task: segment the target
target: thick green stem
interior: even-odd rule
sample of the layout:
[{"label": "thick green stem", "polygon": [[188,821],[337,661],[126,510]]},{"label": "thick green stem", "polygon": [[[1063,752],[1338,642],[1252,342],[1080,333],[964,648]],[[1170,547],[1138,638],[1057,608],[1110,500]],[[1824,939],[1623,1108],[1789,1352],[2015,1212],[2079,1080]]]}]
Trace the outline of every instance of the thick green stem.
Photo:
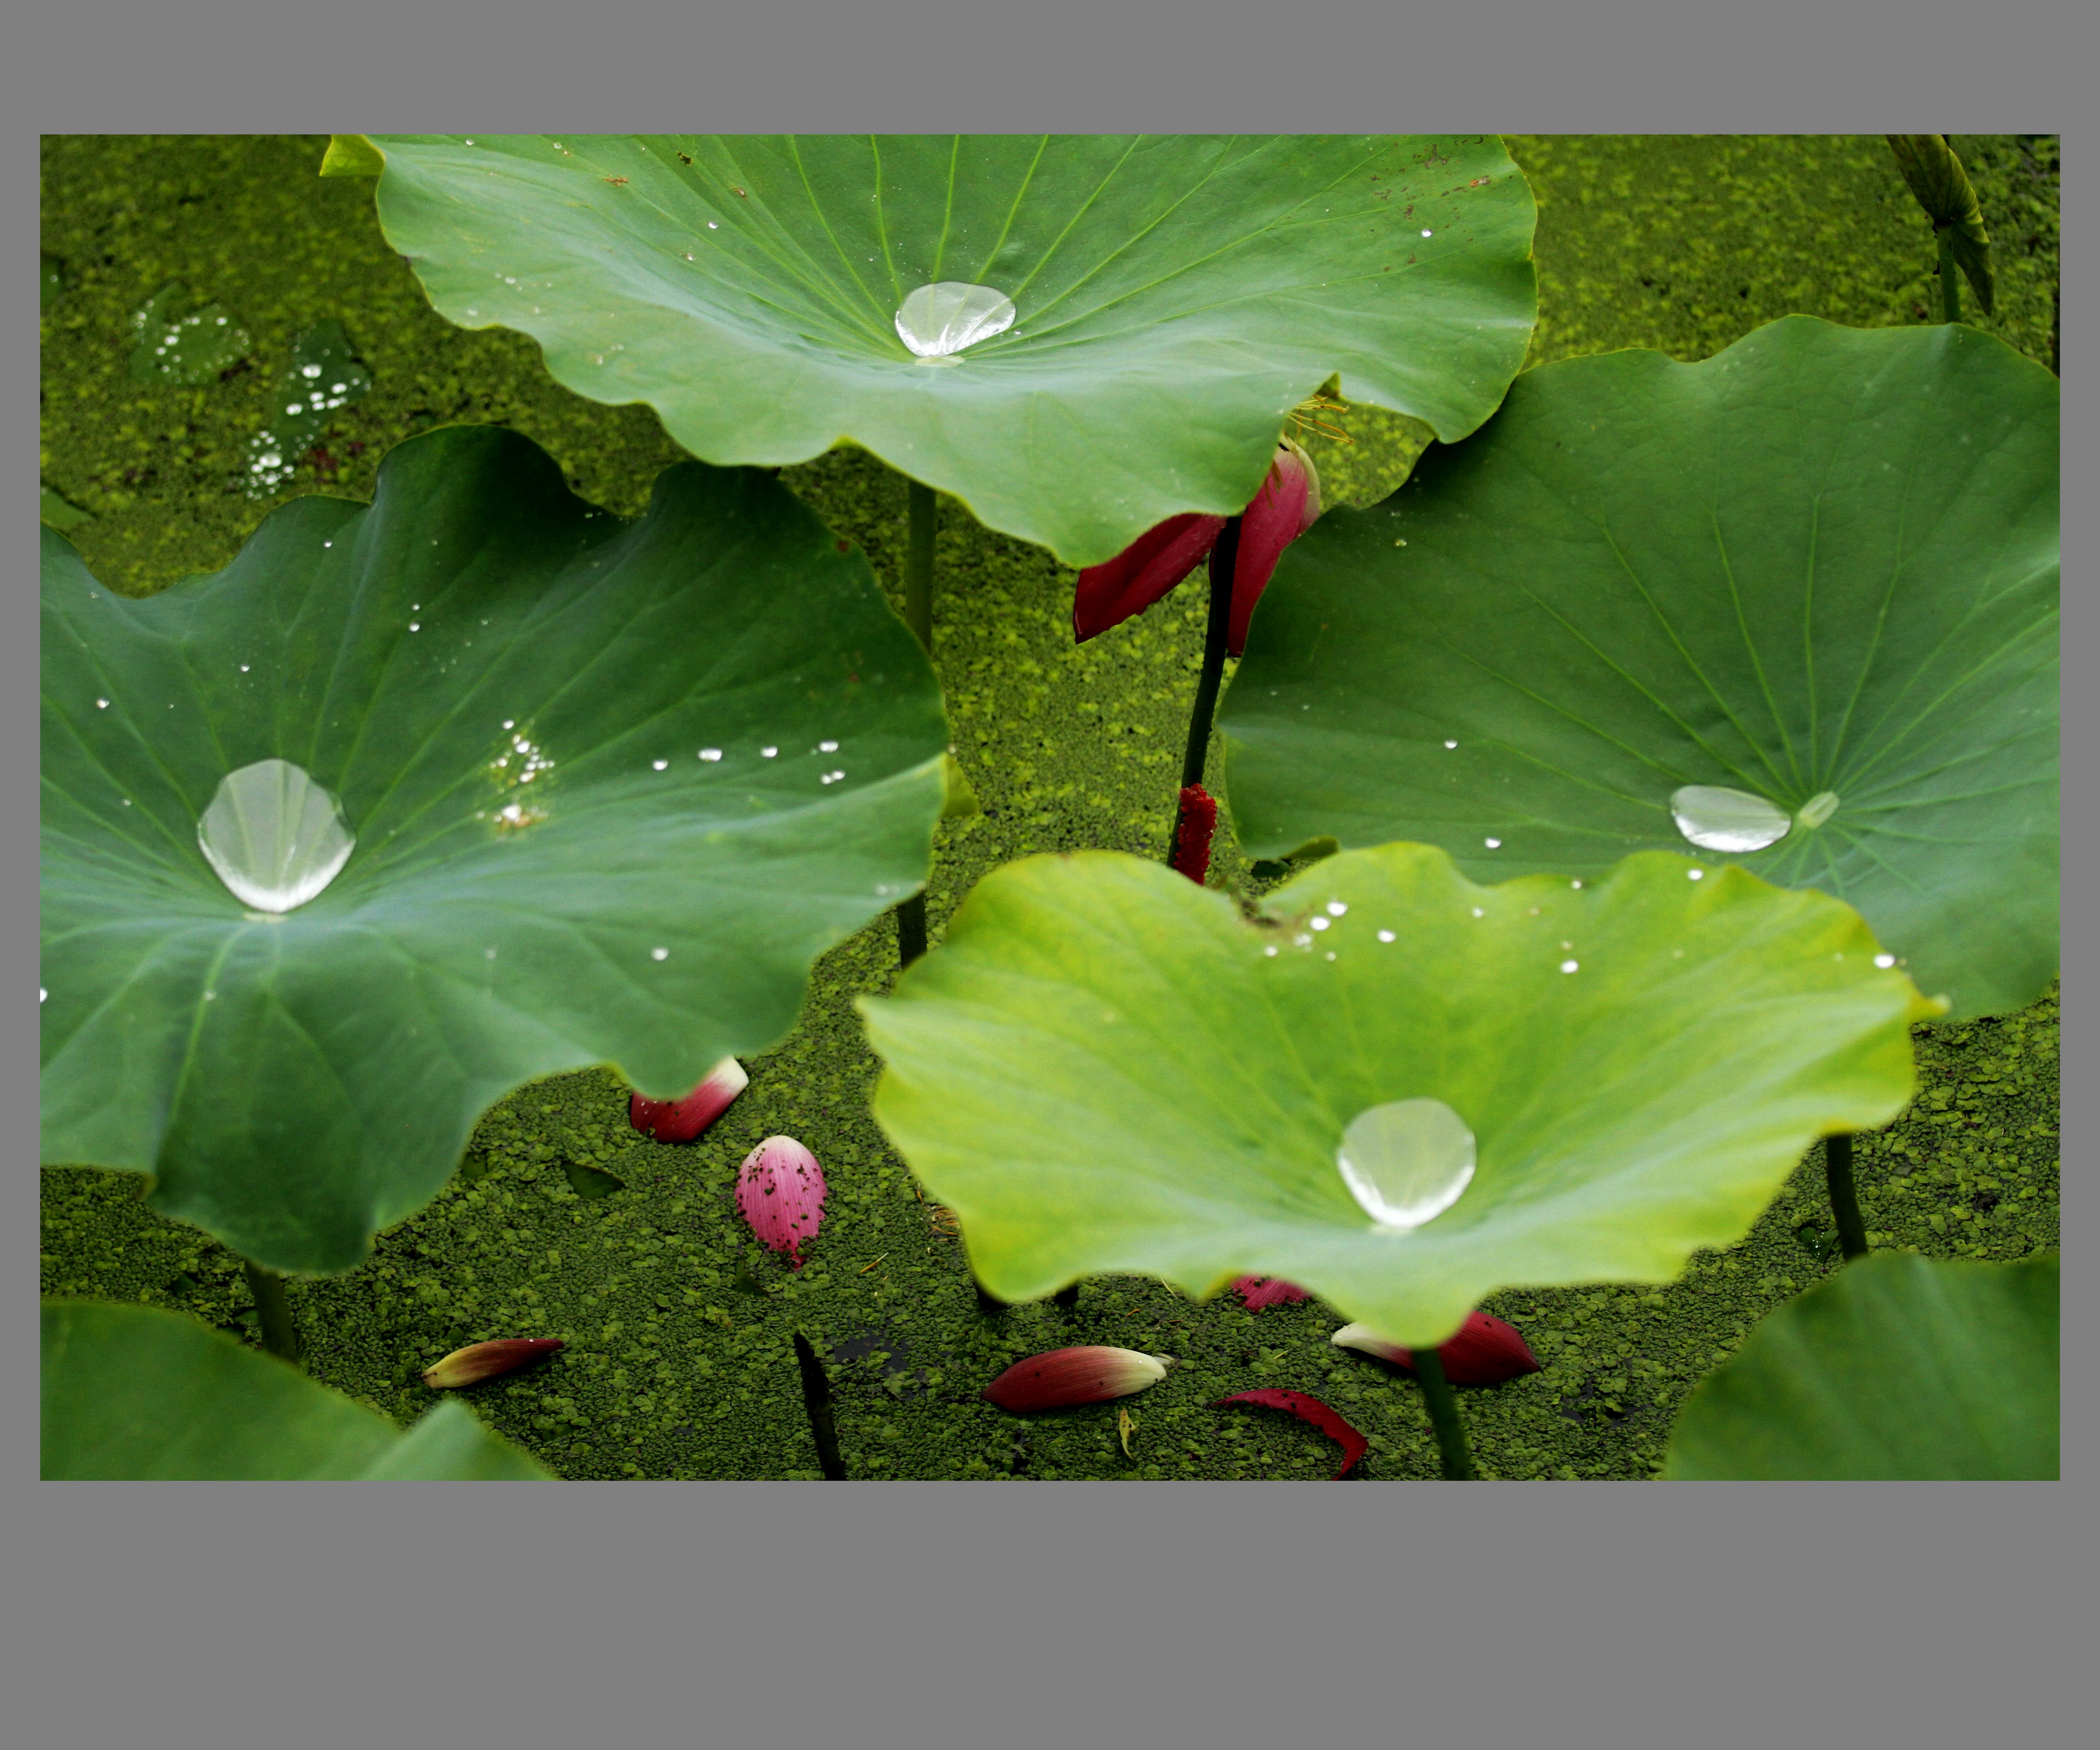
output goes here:
[{"label": "thick green stem", "polygon": [[1824,1139],[1826,1176],[1829,1197],[1843,1255],[1849,1260],[1866,1255],[1869,1249],[1857,1197],[1852,1166],[1853,1139],[1850,1133],[1838,1133]]},{"label": "thick green stem", "polygon": [[1952,250],[1953,231],[1951,227],[1941,227],[1938,231],[1939,280],[1943,321],[1952,324],[1961,320],[1960,271]]},{"label": "thick green stem", "polygon": [[258,1314],[261,1336],[264,1349],[298,1366],[302,1361],[300,1347],[283,1277],[251,1261],[244,1259],[245,1276]]},{"label": "thick green stem", "polygon": [[[1211,549],[1209,562],[1209,599],[1202,663],[1190,721],[1180,782],[1183,790],[1202,783],[1216,702],[1220,688],[1230,623],[1233,573],[1241,528],[1240,517],[1229,518]],[[1175,859],[1182,825],[1182,811],[1178,797],[1174,822],[1169,835],[1166,861],[1171,866]]]},{"label": "thick green stem", "polygon": [[1424,1349],[1414,1351],[1414,1369],[1421,1386],[1425,1404],[1439,1444],[1443,1476],[1447,1479],[1475,1479],[1475,1476],[1466,1430],[1453,1391],[1445,1374],[1439,1351]]},{"label": "thick green stem", "polygon": [[[905,619],[930,659],[933,651],[932,609],[936,534],[936,499],[933,489],[915,480],[907,482],[908,511],[908,539],[905,577]],[[923,892],[904,901],[896,910],[899,964],[907,967],[925,953],[927,944],[925,897]]]},{"label": "thick green stem", "polygon": [[823,1477],[827,1479],[846,1479],[846,1474],[839,1446],[832,1397],[827,1375],[809,1340],[798,1331],[793,1339],[801,1381],[804,1399]]}]

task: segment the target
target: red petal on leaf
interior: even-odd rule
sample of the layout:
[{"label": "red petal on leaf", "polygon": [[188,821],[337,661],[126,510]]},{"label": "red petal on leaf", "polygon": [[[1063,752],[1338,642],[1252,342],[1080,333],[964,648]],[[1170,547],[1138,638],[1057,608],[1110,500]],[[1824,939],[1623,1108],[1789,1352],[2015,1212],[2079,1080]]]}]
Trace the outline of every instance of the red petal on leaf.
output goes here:
[{"label": "red petal on leaf", "polygon": [[1189,513],[1171,517],[1147,532],[1114,558],[1080,572],[1073,607],[1075,641],[1083,642],[1149,607],[1180,583],[1203,558],[1225,525],[1226,518]]},{"label": "red petal on leaf", "polygon": [[1039,1354],[1011,1365],[986,1387],[982,1395],[998,1407],[1016,1413],[1065,1408],[1109,1400],[1141,1391],[1163,1378],[1172,1359],[1106,1346],[1080,1346]]},{"label": "red petal on leaf", "polygon": [[[1493,1385],[1541,1369],[1541,1365],[1518,1331],[1505,1321],[1477,1311],[1471,1313],[1459,1331],[1439,1348],[1447,1379],[1454,1385]],[[1413,1351],[1377,1338],[1364,1326],[1352,1325],[1336,1333],[1330,1341],[1377,1355],[1411,1370],[1414,1365]]]},{"label": "red petal on leaf", "polygon": [[1321,508],[1317,470],[1305,451],[1287,438],[1282,443],[1262,487],[1243,514],[1236,559],[1228,641],[1229,654],[1242,655],[1251,615],[1285,548],[1318,518]]},{"label": "red petal on leaf", "polygon": [[1200,886],[1203,884],[1208,868],[1218,804],[1201,784],[1185,787],[1180,792],[1180,816],[1171,866]]},{"label": "red petal on leaf", "polygon": [[1335,1474],[1335,1480],[1345,1476],[1369,1449],[1366,1438],[1322,1400],[1308,1394],[1278,1388],[1264,1388],[1237,1394],[1215,1401],[1214,1407],[1245,1403],[1284,1410],[1314,1426],[1339,1444],[1344,1452],[1344,1461]]},{"label": "red petal on leaf", "polygon": [[741,1165],[736,1187],[737,1206],[761,1242],[774,1251],[788,1253],[793,1267],[801,1268],[800,1245],[816,1235],[827,1188],[819,1164],[810,1150],[794,1138],[778,1135],[768,1138],[751,1151]]},{"label": "red petal on leaf", "polygon": [[660,1143],[679,1144],[691,1142],[707,1129],[748,1086],[748,1074],[734,1057],[723,1059],[692,1091],[675,1101],[651,1101],[637,1093],[630,1095],[630,1126]]},{"label": "red petal on leaf", "polygon": [[1249,1310],[1258,1310],[1272,1305],[1301,1303],[1311,1298],[1308,1292],[1282,1279],[1248,1276],[1238,1278],[1232,1285]]},{"label": "red petal on leaf", "polygon": [[475,1343],[449,1353],[422,1374],[424,1384],[433,1389],[458,1389],[515,1370],[564,1347],[562,1339],[494,1339]]}]

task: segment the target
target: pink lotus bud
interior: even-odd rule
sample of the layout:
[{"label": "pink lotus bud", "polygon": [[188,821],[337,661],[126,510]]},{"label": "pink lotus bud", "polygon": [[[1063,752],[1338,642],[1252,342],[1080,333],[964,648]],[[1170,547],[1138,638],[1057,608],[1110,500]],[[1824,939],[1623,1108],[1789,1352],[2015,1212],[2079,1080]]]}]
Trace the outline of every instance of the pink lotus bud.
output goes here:
[{"label": "pink lotus bud", "polygon": [[1311,1298],[1308,1292],[1282,1279],[1248,1276],[1238,1278],[1232,1285],[1250,1311],[1273,1305],[1301,1303]]},{"label": "pink lotus bud", "polygon": [[1013,1413],[1060,1408],[1109,1400],[1141,1391],[1162,1378],[1175,1359],[1110,1347],[1083,1346],[1052,1351],[1014,1363],[986,1388],[982,1395],[996,1405]]},{"label": "pink lotus bud", "polygon": [[1308,1394],[1279,1388],[1261,1388],[1214,1400],[1214,1408],[1242,1403],[1284,1410],[1320,1429],[1343,1447],[1344,1461],[1334,1476],[1340,1480],[1368,1451],[1368,1439],[1328,1404]]},{"label": "pink lotus bud", "polygon": [[652,1101],[636,1093],[630,1095],[630,1126],[661,1144],[690,1143],[705,1131],[748,1085],[748,1074],[736,1059],[728,1056],[715,1065],[695,1090],[675,1101]]},{"label": "pink lotus bud", "polygon": [[[1477,1311],[1469,1315],[1461,1329],[1439,1349],[1447,1379],[1454,1385],[1493,1385],[1541,1369],[1541,1365],[1518,1331],[1505,1321]],[[1330,1342],[1338,1346],[1351,1347],[1411,1369],[1414,1364],[1411,1351],[1378,1337],[1365,1326],[1354,1323],[1334,1333]]]},{"label": "pink lotus bud", "polygon": [[1243,514],[1235,564],[1228,642],[1228,652],[1235,657],[1243,654],[1251,616],[1274,570],[1284,549],[1317,520],[1321,510],[1317,472],[1308,454],[1294,441],[1282,439],[1264,485]]},{"label": "pink lotus bud", "polygon": [[432,1389],[457,1389],[518,1369],[565,1347],[562,1339],[493,1339],[474,1343],[448,1354],[421,1374],[425,1385]]},{"label": "pink lotus bud", "polygon": [[1180,813],[1171,866],[1199,885],[1202,884],[1208,869],[1218,804],[1200,783],[1183,787],[1180,793]]},{"label": "pink lotus bud", "polygon": [[821,1224],[827,1186],[818,1160],[805,1145],[792,1137],[776,1135],[765,1139],[746,1157],[740,1168],[736,1188],[737,1206],[761,1242],[774,1251],[787,1253],[794,1268],[801,1268],[800,1245],[814,1236]]}]

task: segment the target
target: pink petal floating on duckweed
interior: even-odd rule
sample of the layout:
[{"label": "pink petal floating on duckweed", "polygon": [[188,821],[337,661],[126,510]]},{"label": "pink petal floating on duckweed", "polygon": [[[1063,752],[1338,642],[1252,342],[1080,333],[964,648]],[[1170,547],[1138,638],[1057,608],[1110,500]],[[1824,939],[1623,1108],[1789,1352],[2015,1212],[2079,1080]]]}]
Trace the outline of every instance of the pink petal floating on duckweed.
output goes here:
[{"label": "pink petal floating on duckweed", "polygon": [[475,1343],[449,1353],[422,1374],[424,1384],[433,1389],[459,1389],[515,1370],[564,1347],[561,1339],[492,1339]]},{"label": "pink petal floating on duckweed", "polygon": [[[1541,1369],[1542,1366],[1517,1329],[1505,1321],[1478,1311],[1471,1313],[1459,1331],[1439,1348],[1447,1380],[1454,1385],[1493,1385]],[[1352,1324],[1335,1333],[1330,1341],[1335,1345],[1354,1348],[1410,1369],[1414,1366],[1412,1351],[1377,1337],[1367,1326]]]},{"label": "pink petal floating on duckweed", "polygon": [[1334,1478],[1340,1480],[1368,1451],[1368,1439],[1328,1404],[1309,1394],[1280,1388],[1261,1388],[1233,1395],[1215,1401],[1214,1407],[1242,1403],[1286,1411],[1321,1430],[1343,1448],[1344,1460]]},{"label": "pink petal floating on duckweed", "polygon": [[814,1236],[821,1224],[827,1188],[821,1168],[812,1152],[794,1138],[777,1135],[764,1140],[747,1156],[740,1168],[736,1188],[737,1206],[761,1242],[775,1252],[786,1252],[794,1268],[801,1268],[800,1245]]},{"label": "pink petal floating on duckweed", "polygon": [[1308,1292],[1281,1278],[1244,1276],[1236,1280],[1232,1285],[1248,1310],[1258,1310],[1273,1305],[1301,1303],[1311,1298]]},{"label": "pink petal floating on duckweed", "polygon": [[693,1141],[714,1122],[748,1086],[748,1078],[742,1065],[732,1056],[717,1063],[703,1081],[686,1096],[673,1101],[651,1100],[637,1093],[630,1095],[630,1126],[660,1143],[682,1144]]},{"label": "pink petal floating on duckweed", "polygon": [[1041,1353],[1012,1364],[985,1388],[982,1395],[997,1406],[1014,1413],[1061,1408],[1109,1400],[1141,1391],[1163,1378],[1175,1358],[1105,1346],[1079,1346]]}]

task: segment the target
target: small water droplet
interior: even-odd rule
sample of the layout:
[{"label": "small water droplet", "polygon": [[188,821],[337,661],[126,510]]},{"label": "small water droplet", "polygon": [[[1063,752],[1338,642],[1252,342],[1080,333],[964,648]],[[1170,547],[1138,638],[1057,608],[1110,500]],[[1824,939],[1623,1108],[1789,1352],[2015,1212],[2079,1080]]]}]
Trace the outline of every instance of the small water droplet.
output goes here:
[{"label": "small water droplet", "polygon": [[514,728],[514,720],[504,720],[502,726],[505,730],[510,730]]},{"label": "small water droplet", "polygon": [[1272,944],[1264,946],[1264,952],[1266,956],[1276,956],[1279,952],[1278,947]]},{"label": "small water droplet", "polygon": [[1331,920],[1325,917],[1315,917],[1310,920],[1310,928],[1317,931],[1323,931],[1330,928]]},{"label": "small water droplet", "polygon": [[1896,963],[1895,958],[1892,954],[1882,953],[1874,956],[1874,963],[1877,968],[1886,969],[1893,968]]},{"label": "small water droplet", "polygon": [[818,744],[818,751],[827,752],[837,751],[839,744],[836,740],[822,740]]},{"label": "small water droplet", "polygon": [[1584,884],[1580,878],[1572,879],[1570,884],[1571,888],[1578,890],[1583,888]]},{"label": "small water droplet", "polygon": [[1423,229],[1420,233],[1423,237],[1427,238],[1430,237],[1434,234],[1431,229]]},{"label": "small water droplet", "polygon": [[1458,745],[1458,742],[1454,739],[1445,739],[1442,744],[1446,750],[1455,750]]},{"label": "small water droplet", "polygon": [[240,672],[245,673],[250,672],[250,665],[244,663],[238,666]]},{"label": "small water droplet", "polygon": [[297,765],[274,757],[245,766],[223,778],[197,826],[200,848],[228,890],[254,910],[281,915],[309,901],[327,888],[351,855],[355,842],[343,818],[340,800]]},{"label": "small water droplet", "polygon": [[1579,970],[1579,963],[1572,958],[1560,963],[1559,969],[1562,973],[1573,973]]},{"label": "small water droplet", "polygon": [[1348,909],[1347,903],[1337,900],[1328,901],[1326,910],[1333,917],[1339,918],[1345,915]]},{"label": "small water droplet", "polygon": [[493,946],[484,950],[484,959],[493,961],[497,956],[497,950]]},{"label": "small water droplet", "polygon": [[659,759],[652,762],[653,769],[658,771],[666,770],[669,763],[667,760]]},{"label": "small water droplet", "polygon": [[651,956],[654,961],[663,962],[668,959],[668,950],[667,947],[659,946],[651,949]]},{"label": "small water droplet", "polygon": [[1004,332],[1015,322],[1017,312],[1012,300],[994,288],[964,282],[944,281],[920,286],[907,295],[893,317],[896,331],[908,349],[923,360],[946,360],[973,345]]},{"label": "small water droplet", "polygon": [[1695,866],[1688,871],[1688,879],[1696,881],[1702,879],[1705,872],[1704,870]]},{"label": "small water droplet", "polygon": [[98,708],[107,709],[111,701],[104,698],[97,698],[96,702]]},{"label": "small water droplet", "polygon": [[1791,817],[1762,796],[1723,787],[1684,786],[1672,793],[1669,804],[1676,824],[1685,839],[1703,849],[1732,853],[1754,852],[1767,847],[1785,836],[1792,824]]},{"label": "small water droplet", "polygon": [[1484,843],[1486,848],[1492,849],[1501,848],[1502,841],[1499,838],[1488,837],[1484,840]]},{"label": "small water droplet", "polygon": [[1471,908],[1471,915],[1476,919],[1484,918],[1485,915],[1484,908],[1477,906]]},{"label": "small water droplet", "polygon": [[1389,929],[1380,929],[1377,933],[1377,939],[1382,943],[1393,943],[1396,939],[1396,933]]},{"label": "small water droplet", "polygon": [[770,759],[776,756],[778,753],[778,747],[774,746],[766,746],[761,748],[761,756]]},{"label": "small water droplet", "polygon": [[1350,1193],[1380,1228],[1404,1232],[1419,1227],[1454,1204],[1475,1175],[1476,1139],[1456,1112],[1440,1099],[1419,1098],[1375,1105],[1351,1120],[1337,1153],[1337,1166]]},{"label": "small water droplet", "polygon": [[408,629],[412,633],[420,631],[419,623],[412,622],[408,623]]},{"label": "small water droplet", "polygon": [[48,992],[43,988],[40,986],[39,997],[40,1004],[47,998]]},{"label": "small water droplet", "polygon": [[701,760],[708,762],[717,762],[722,758],[722,750],[714,747],[704,747],[698,751],[698,756]]}]

